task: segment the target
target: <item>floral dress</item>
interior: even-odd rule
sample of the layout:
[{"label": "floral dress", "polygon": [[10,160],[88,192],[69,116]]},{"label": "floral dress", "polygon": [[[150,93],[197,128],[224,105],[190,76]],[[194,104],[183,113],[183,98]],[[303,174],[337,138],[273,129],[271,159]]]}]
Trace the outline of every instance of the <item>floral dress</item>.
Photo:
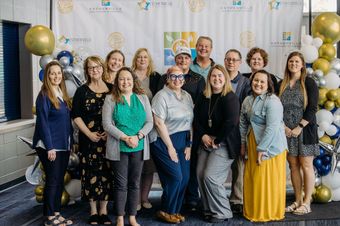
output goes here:
[{"label": "floral dress", "polygon": [[[84,201],[92,200],[105,201],[111,200],[112,192],[112,171],[109,162],[105,157],[106,151],[106,141],[101,139],[99,142],[92,142],[86,135],[79,131],[79,142],[80,162],[81,188],[81,196]],[[103,93],[96,93],[89,88],[88,85],[84,85],[77,89],[73,99],[72,117],[74,118],[81,117],[85,124],[91,132],[97,132],[101,133],[104,132],[102,124],[102,108],[107,92]],[[107,85],[110,91],[112,89],[112,85],[108,84]]]}]

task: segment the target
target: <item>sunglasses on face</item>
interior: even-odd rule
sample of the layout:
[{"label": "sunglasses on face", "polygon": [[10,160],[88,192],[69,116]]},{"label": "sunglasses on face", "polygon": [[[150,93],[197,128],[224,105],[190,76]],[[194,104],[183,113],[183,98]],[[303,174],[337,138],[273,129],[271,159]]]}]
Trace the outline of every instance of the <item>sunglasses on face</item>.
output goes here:
[{"label": "sunglasses on face", "polygon": [[174,74],[170,74],[169,76],[170,80],[175,81],[176,79],[180,81],[183,81],[185,77],[184,74],[180,74],[178,75]]}]

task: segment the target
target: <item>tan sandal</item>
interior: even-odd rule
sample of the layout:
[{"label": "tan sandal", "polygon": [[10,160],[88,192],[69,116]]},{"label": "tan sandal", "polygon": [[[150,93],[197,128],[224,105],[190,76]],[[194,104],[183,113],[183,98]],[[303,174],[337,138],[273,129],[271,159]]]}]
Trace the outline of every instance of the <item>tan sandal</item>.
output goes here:
[{"label": "tan sandal", "polygon": [[312,212],[311,209],[310,205],[306,204],[302,204],[300,207],[296,208],[293,212],[293,214],[298,215],[304,215]]},{"label": "tan sandal", "polygon": [[285,208],[285,212],[290,213],[295,211],[299,206],[300,205],[296,202],[293,202],[293,203]]}]

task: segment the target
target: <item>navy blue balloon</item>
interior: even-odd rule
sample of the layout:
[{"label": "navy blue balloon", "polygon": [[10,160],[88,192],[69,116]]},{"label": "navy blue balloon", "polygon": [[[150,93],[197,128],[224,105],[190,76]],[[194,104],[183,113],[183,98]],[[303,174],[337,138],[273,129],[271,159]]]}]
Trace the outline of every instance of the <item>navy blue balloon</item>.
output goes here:
[{"label": "navy blue balloon", "polygon": [[64,50],[58,53],[60,54],[57,55],[57,59],[60,60],[60,58],[65,57],[69,58],[70,64],[72,64],[74,59],[73,60],[73,55],[68,51]]},{"label": "navy blue balloon", "polygon": [[322,159],[320,157],[316,157],[315,159],[314,157],[313,164],[318,170],[319,172],[319,168],[320,170],[323,164],[322,163]]},{"label": "navy blue balloon", "polygon": [[331,165],[329,164],[327,165],[323,165],[320,170],[319,175],[322,176],[326,176],[331,170]]},{"label": "navy blue balloon", "polygon": [[325,152],[324,148],[320,147],[320,156],[319,154],[320,157],[324,156],[326,151]]},{"label": "navy blue balloon", "polygon": [[328,155],[324,155],[322,158],[322,164],[325,165],[329,165],[331,163],[332,159],[332,157]]},{"label": "navy blue balloon", "polygon": [[337,130],[336,134],[332,136],[329,137],[332,139],[332,140],[338,138],[340,135],[340,128],[334,124],[331,124],[335,126],[336,126]]},{"label": "navy blue balloon", "polygon": [[42,68],[39,73],[39,77],[40,81],[43,81],[44,75],[44,71]]}]

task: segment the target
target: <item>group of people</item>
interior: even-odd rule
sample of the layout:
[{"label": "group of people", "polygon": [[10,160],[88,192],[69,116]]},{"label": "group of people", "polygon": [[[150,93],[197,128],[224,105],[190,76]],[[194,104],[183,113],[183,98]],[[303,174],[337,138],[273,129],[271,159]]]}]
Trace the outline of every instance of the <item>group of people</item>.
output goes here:
[{"label": "group of people", "polygon": [[[37,119],[33,142],[46,173],[46,180],[44,192],[44,207],[45,225],[73,225],[72,221],[60,215],[60,202],[63,185],[63,177],[66,170],[72,138],[71,118],[79,130],[79,145],[82,200],[89,202],[90,207],[89,224],[113,224],[108,215],[107,203],[113,199],[116,226],[123,226],[125,214],[131,226],[139,226],[136,217],[139,208],[153,208],[148,198],[153,181],[154,172],[158,172],[163,191],[161,199],[161,208],[156,215],[158,219],[170,223],[179,223],[186,220],[181,211],[183,205],[202,210],[204,220],[211,222],[222,222],[233,217],[233,212],[242,213],[248,220],[262,222],[283,219],[286,211],[301,215],[311,212],[310,204],[314,183],[313,156],[318,154],[318,140],[315,114],[318,101],[318,90],[314,80],[306,76],[306,66],[302,54],[296,51],[289,54],[282,82],[262,68],[268,64],[268,54],[262,49],[256,47],[250,50],[246,60],[252,72],[244,75],[239,70],[242,60],[241,52],[233,48],[225,53],[224,66],[217,64],[210,57],[214,42],[210,37],[202,36],[197,39],[196,47],[197,57],[192,60],[191,51],[186,47],[178,47],[175,56],[175,65],[169,68],[165,74],[161,75],[155,71],[150,53],[145,47],[136,51],[131,67],[126,67],[124,54],[118,50],[111,51],[104,62],[99,56],[89,56],[84,63],[86,83],[78,88],[71,103],[66,91],[62,67],[58,62],[53,61],[46,66],[42,87],[36,101]],[[286,207],[286,159],[288,159],[296,201]],[[225,186],[229,171],[232,171],[232,191],[229,198]]]}]

